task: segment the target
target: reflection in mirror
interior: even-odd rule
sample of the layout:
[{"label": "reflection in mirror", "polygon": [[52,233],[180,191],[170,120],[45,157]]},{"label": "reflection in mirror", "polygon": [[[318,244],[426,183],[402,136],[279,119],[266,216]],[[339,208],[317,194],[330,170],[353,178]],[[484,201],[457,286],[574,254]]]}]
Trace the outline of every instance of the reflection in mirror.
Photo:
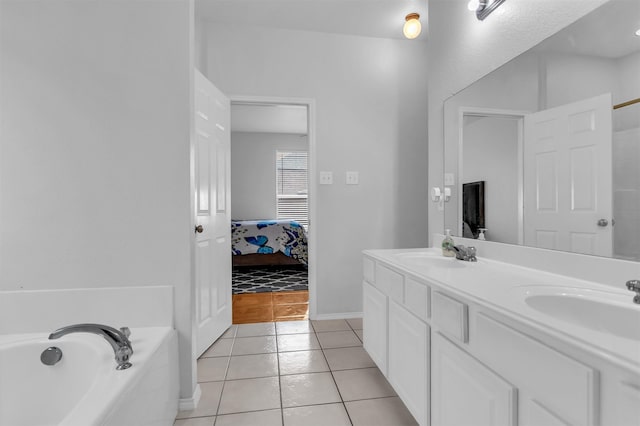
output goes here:
[{"label": "reflection in mirror", "polygon": [[447,100],[444,105],[445,153],[445,182],[451,183],[452,196],[445,206],[445,227],[452,230],[453,235],[481,235],[465,219],[465,204],[463,184],[484,181],[484,237],[488,240],[640,261],[640,101],[640,38],[634,34],[640,25],[640,2],[633,0],[612,0]]}]

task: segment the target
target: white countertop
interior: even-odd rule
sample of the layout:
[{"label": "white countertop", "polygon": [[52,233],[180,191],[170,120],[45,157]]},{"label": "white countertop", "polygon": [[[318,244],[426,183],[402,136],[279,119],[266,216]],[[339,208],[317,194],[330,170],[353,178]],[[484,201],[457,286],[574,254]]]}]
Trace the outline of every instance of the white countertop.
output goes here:
[{"label": "white countertop", "polygon": [[[618,307],[626,310],[633,320],[640,317],[640,306],[632,303],[633,293],[623,288],[619,289],[588,281],[479,257],[477,262],[467,262],[443,257],[439,248],[417,249],[365,250],[364,254],[387,265],[428,281],[433,285],[506,315],[540,331],[584,349],[621,367],[640,375],[640,321],[635,324],[625,324],[620,327],[636,327],[637,332],[633,338],[617,335],[613,332],[596,330],[602,312],[589,311],[593,315],[584,322],[591,322],[591,327],[576,324],[576,320],[568,321],[542,312],[528,305],[525,301],[526,296],[554,294],[571,295],[582,299],[607,300],[605,308]],[[616,324],[616,318],[604,318],[610,323]],[[573,315],[570,306],[566,313],[567,317]]]}]

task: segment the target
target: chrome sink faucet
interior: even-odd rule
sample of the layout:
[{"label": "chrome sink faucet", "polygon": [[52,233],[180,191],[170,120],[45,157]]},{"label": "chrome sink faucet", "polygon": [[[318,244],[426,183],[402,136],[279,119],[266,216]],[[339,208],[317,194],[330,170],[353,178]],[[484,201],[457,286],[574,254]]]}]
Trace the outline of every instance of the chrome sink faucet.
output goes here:
[{"label": "chrome sink faucet", "polygon": [[60,328],[49,335],[49,340],[57,339],[71,333],[90,333],[100,335],[110,344],[114,351],[115,358],[117,365],[116,370],[123,370],[133,366],[129,361],[130,356],[134,353],[129,339],[130,331],[127,327],[123,327],[119,330],[106,325],[96,324],[77,324]]},{"label": "chrome sink faucet", "polygon": [[628,290],[633,291],[636,293],[632,301],[636,304],[640,304],[640,280],[634,279],[636,280],[630,280],[626,282],[626,287],[627,285]]},{"label": "chrome sink faucet", "polygon": [[471,246],[472,247],[466,247],[463,245],[457,245],[453,247],[456,254],[456,259],[466,261],[473,262],[477,262],[476,253],[476,248]]}]

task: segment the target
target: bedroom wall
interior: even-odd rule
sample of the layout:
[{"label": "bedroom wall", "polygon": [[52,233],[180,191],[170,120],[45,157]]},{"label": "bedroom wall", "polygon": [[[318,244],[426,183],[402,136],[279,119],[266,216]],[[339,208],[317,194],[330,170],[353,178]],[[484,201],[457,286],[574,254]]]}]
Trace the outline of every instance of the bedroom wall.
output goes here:
[{"label": "bedroom wall", "polygon": [[[1,1],[0,6],[0,112],[0,290],[23,290],[168,285],[175,287],[175,322],[180,338],[182,396],[190,397],[194,388],[194,362],[191,358],[191,272],[192,220],[190,194],[190,32],[193,6],[188,0],[131,2],[127,0],[93,2],[70,0]],[[113,316],[118,317],[118,306],[113,306]]]},{"label": "bedroom wall", "polygon": [[308,151],[308,136],[290,134],[231,132],[231,214],[233,219],[249,220],[266,219],[272,219],[276,217],[276,178],[275,163],[277,150]]},{"label": "bedroom wall", "polygon": [[[361,312],[362,249],[370,248],[417,247],[426,245],[427,154],[426,149],[426,48],[425,43],[298,31],[293,31],[210,23],[207,34],[208,78],[226,94],[234,95],[313,98],[316,102],[316,170],[334,172],[334,185],[318,185],[315,189],[317,216],[309,238],[316,238],[317,313],[324,316]],[[345,185],[345,171],[360,172],[360,185]]]},{"label": "bedroom wall", "polygon": [[[429,100],[429,187],[443,186],[443,158],[444,154],[443,135],[443,102],[457,92],[535,45],[557,31],[588,13],[609,0],[540,0],[535,2],[515,1],[505,2],[492,14],[483,21],[478,21],[473,13],[467,10],[467,0],[429,0],[429,12],[428,23],[429,39],[435,42],[428,44],[430,65],[428,78]],[[444,229],[444,212],[434,203],[429,203],[429,233],[440,232]]]}]

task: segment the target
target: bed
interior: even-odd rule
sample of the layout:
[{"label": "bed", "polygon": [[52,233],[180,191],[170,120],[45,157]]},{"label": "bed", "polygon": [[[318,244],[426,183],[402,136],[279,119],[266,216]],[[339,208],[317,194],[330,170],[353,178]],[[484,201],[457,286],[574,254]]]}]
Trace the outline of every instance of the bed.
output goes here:
[{"label": "bed", "polygon": [[233,220],[231,224],[231,233],[233,266],[297,265],[308,265],[308,256],[306,230],[297,222],[290,220],[257,220],[247,221]]}]

